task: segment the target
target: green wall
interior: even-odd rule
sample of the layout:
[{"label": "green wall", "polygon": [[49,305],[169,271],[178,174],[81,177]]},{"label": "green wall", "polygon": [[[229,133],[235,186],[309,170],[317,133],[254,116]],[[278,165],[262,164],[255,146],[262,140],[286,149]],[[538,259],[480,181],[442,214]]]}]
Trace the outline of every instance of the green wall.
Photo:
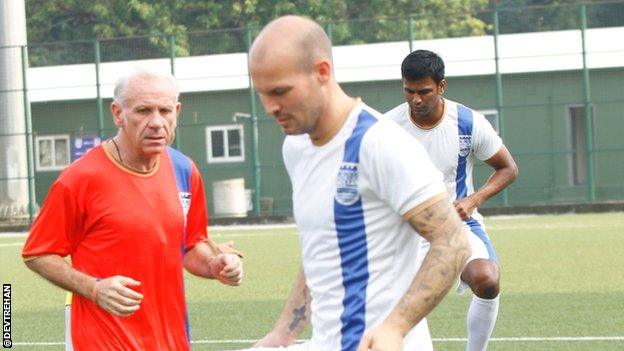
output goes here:
[{"label": "green wall", "polygon": [[[232,124],[232,118],[235,112],[249,113],[249,91],[245,90],[235,91],[185,94],[181,98],[183,109],[179,122],[178,134],[180,149],[193,159],[203,175],[209,207],[212,213],[212,183],[216,181],[235,178],[244,178],[246,188],[253,189],[252,131],[251,120],[247,118],[238,119],[238,123],[244,125],[245,149],[245,162],[208,164],[207,160],[205,128],[212,125]],[[266,116],[263,112],[261,102],[256,98],[256,102],[258,118],[259,139],[258,143],[261,174],[260,197],[273,197],[275,213],[291,213],[290,188],[290,183],[283,165],[281,155],[281,145],[284,138],[279,128],[274,124],[273,119]]]},{"label": "green wall", "polygon": [[[76,100],[70,101],[40,102],[31,104],[31,111],[33,127],[33,136],[38,136],[62,134],[70,134],[70,141],[81,135],[98,135],[97,105],[94,100]],[[35,194],[37,203],[41,204],[46,195],[49,188],[53,181],[58,177],[59,171],[41,171],[35,170]],[[104,126],[107,134],[113,133],[113,127],[112,120],[106,106],[110,105],[110,100],[105,100],[105,109]]]},{"label": "green wall", "polygon": [[[520,176],[508,191],[509,205],[581,202],[587,202],[587,187],[571,185],[569,178],[569,158],[567,106],[583,104],[582,75],[580,71],[508,74],[502,77],[503,91],[504,141],[516,159],[520,170]],[[183,106],[177,134],[179,148],[195,161],[204,178],[208,203],[212,213],[212,181],[243,177],[247,188],[253,188],[252,165],[251,120],[239,119],[244,126],[245,148],[245,162],[207,164],[205,126],[231,124],[234,112],[249,113],[249,90],[228,91],[182,94],[181,99]],[[624,100],[622,96],[624,69],[591,70],[591,99],[595,114],[595,176],[597,201],[624,200],[624,115]],[[272,197],[274,202],[274,214],[291,214],[290,183],[281,161],[281,146],[283,135],[270,116],[266,116],[256,95],[259,135],[259,148],[261,175],[261,197]],[[82,133],[97,133],[97,108],[94,100],[32,103],[33,130],[37,135],[69,133],[73,136]],[[478,110],[496,109],[494,76],[473,76],[469,77],[450,77],[445,96]],[[401,81],[343,83],[344,88],[351,96],[360,96],[370,106],[384,112],[403,102]],[[59,172],[36,172],[36,200],[41,203],[51,183]],[[480,186],[490,173],[490,168],[479,163],[475,168],[475,185]],[[109,100],[105,100],[105,135],[112,135],[114,131],[108,111]],[[489,200],[488,205],[502,204],[502,196]]]}]

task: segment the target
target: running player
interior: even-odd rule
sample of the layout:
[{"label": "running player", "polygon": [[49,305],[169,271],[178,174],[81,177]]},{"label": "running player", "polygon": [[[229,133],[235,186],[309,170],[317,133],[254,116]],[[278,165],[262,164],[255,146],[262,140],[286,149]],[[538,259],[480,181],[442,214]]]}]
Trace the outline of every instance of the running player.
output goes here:
[{"label": "running player", "polygon": [[[286,136],[283,146],[283,158],[292,183],[294,216],[298,227],[302,253],[302,267],[292,293],[272,331],[257,343],[257,348],[285,347],[289,350],[401,350],[433,350],[425,317],[440,301],[457,278],[469,255],[467,236],[456,213],[448,199],[440,172],[436,170],[421,146],[395,123],[384,118],[357,98],[347,96],[334,78],[331,42],[321,27],[311,20],[295,16],[286,16],[273,21],[262,30],[250,50],[250,71],[254,85],[268,114],[272,115]],[[312,338],[308,343],[293,345],[297,337],[309,321],[312,325]],[[416,255],[423,239],[432,243],[429,252],[421,263]]]},{"label": "running player", "polygon": [[[472,256],[462,273],[458,292],[462,293],[470,286],[474,295],[468,311],[467,322],[468,335],[467,350],[473,351],[486,349],[497,318],[499,302],[499,263],[493,247],[484,229],[482,217],[477,210],[483,203],[510,184],[517,176],[518,170],[513,158],[495,131],[483,115],[451,100],[442,97],[447,83],[444,77],[444,63],[440,57],[431,51],[417,50],[408,55],[404,60],[401,67],[403,86],[406,102],[385,113],[411,134],[424,146],[436,167],[444,174],[444,179],[447,189],[454,201],[455,208],[469,230]],[[472,172],[475,159],[482,160],[495,170],[482,187],[475,191],[473,185]]]}]

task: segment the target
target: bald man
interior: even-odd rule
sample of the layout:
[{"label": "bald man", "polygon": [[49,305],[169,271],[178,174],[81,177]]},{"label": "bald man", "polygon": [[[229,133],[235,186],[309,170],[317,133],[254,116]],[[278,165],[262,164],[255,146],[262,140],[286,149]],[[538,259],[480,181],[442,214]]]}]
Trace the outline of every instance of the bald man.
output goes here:
[{"label": "bald man", "polygon": [[[366,105],[359,99],[348,96],[335,81],[330,41],[320,26],[311,20],[295,16],[277,18],[265,27],[252,45],[249,64],[255,90],[259,93],[267,113],[274,116],[277,123],[286,135],[283,146],[283,159],[292,183],[294,216],[298,227],[301,247],[302,267],[291,295],[273,329],[255,345],[257,349],[285,348],[293,350],[433,350],[425,316],[438,304],[461,272],[470,253],[467,238],[458,215],[450,204],[441,174],[433,165],[422,146],[397,125]],[[305,344],[293,344],[308,322],[312,323],[312,339]],[[427,240],[432,247],[422,261],[418,260],[421,240]]]}]

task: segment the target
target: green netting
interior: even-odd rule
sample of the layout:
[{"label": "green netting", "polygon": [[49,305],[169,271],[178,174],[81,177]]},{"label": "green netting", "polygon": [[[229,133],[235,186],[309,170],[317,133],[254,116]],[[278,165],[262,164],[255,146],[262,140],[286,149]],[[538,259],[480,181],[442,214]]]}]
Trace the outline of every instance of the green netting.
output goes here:
[{"label": "green netting", "polygon": [[[617,66],[589,70],[589,90],[585,96],[583,71],[577,68],[563,71],[508,74],[502,75],[501,131],[520,168],[520,177],[507,192],[505,203],[502,194],[490,200],[489,205],[515,205],[624,200],[624,128],[623,67]],[[246,86],[247,78],[223,71],[218,78],[241,79],[245,84],[214,91],[212,84],[207,91],[186,92],[180,97],[184,106],[179,122],[176,145],[195,160],[206,182],[207,198],[212,210],[212,181],[230,178],[245,178],[246,188],[253,188],[256,176],[253,157],[253,122],[244,116],[252,113],[250,97],[254,97],[259,137],[258,144],[260,185],[259,196],[265,206],[270,203],[272,214],[291,214],[290,185],[281,160],[281,142],[284,137],[271,116],[265,115],[260,100]],[[32,134],[7,128],[0,130],[0,141],[9,146],[13,139],[27,140],[32,144],[31,161],[33,165],[36,202],[42,201],[50,185],[69,160],[74,159],[76,141],[111,137],[116,131],[108,112],[109,99],[95,100],[93,93],[90,97],[64,101],[47,101],[40,99],[30,104],[32,119],[25,108],[1,111],[0,120],[1,125],[25,125],[27,120],[32,120]],[[184,34],[148,36],[99,40],[35,44],[28,45],[28,64],[29,68],[164,58],[166,64],[173,63],[178,71],[188,57],[227,54],[244,54],[260,27],[218,30],[190,30]],[[488,35],[494,34],[494,9],[479,12],[432,13],[394,18],[354,19],[323,23],[335,46]],[[507,7],[498,9],[499,34],[572,30],[581,31],[581,5],[563,4],[558,6]],[[477,109],[496,111],[496,75],[489,75],[451,78],[447,96]],[[245,159],[241,162],[208,163],[207,127],[241,125]],[[350,94],[359,96],[382,112],[402,101],[400,81],[373,81],[344,84]],[[23,104],[24,86],[21,76],[22,48],[0,48],[0,57],[17,57],[0,72],[0,97],[3,107]],[[586,6],[587,29],[624,26],[624,2],[606,2]],[[95,91],[95,69],[89,67],[82,72],[90,76],[88,85],[72,86],[61,77],[48,84],[61,90],[71,88]],[[592,113],[591,133],[593,144],[585,145],[584,114],[586,96]],[[601,55],[623,55],[618,46],[590,50],[587,54],[590,63]],[[475,169],[475,184],[481,184],[490,174],[489,166],[479,165]],[[199,71],[181,82],[188,86],[195,82],[205,84],[208,73]],[[454,58],[446,62],[447,67],[455,67],[471,60]],[[0,181],[19,180],[24,176],[2,173]],[[594,166],[590,171],[586,164],[591,157]],[[29,94],[35,96],[39,88],[30,88]],[[589,198],[589,188],[594,189],[595,199]],[[581,35],[573,35],[576,39],[580,48]],[[501,57],[501,63],[516,57]],[[589,183],[591,170],[594,184]]]}]

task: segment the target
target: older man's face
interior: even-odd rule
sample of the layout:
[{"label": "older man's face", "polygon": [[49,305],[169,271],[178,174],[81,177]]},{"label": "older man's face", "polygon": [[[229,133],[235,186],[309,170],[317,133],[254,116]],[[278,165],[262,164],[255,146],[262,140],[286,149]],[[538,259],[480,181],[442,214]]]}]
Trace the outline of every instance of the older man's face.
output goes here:
[{"label": "older man's face", "polygon": [[119,126],[121,127],[123,136],[136,151],[147,156],[161,153],[173,140],[178,116],[181,106],[176,100],[175,91],[170,82],[164,79],[141,80],[137,79],[128,82],[125,91],[125,100],[121,103],[114,102],[112,108],[113,113]]}]

